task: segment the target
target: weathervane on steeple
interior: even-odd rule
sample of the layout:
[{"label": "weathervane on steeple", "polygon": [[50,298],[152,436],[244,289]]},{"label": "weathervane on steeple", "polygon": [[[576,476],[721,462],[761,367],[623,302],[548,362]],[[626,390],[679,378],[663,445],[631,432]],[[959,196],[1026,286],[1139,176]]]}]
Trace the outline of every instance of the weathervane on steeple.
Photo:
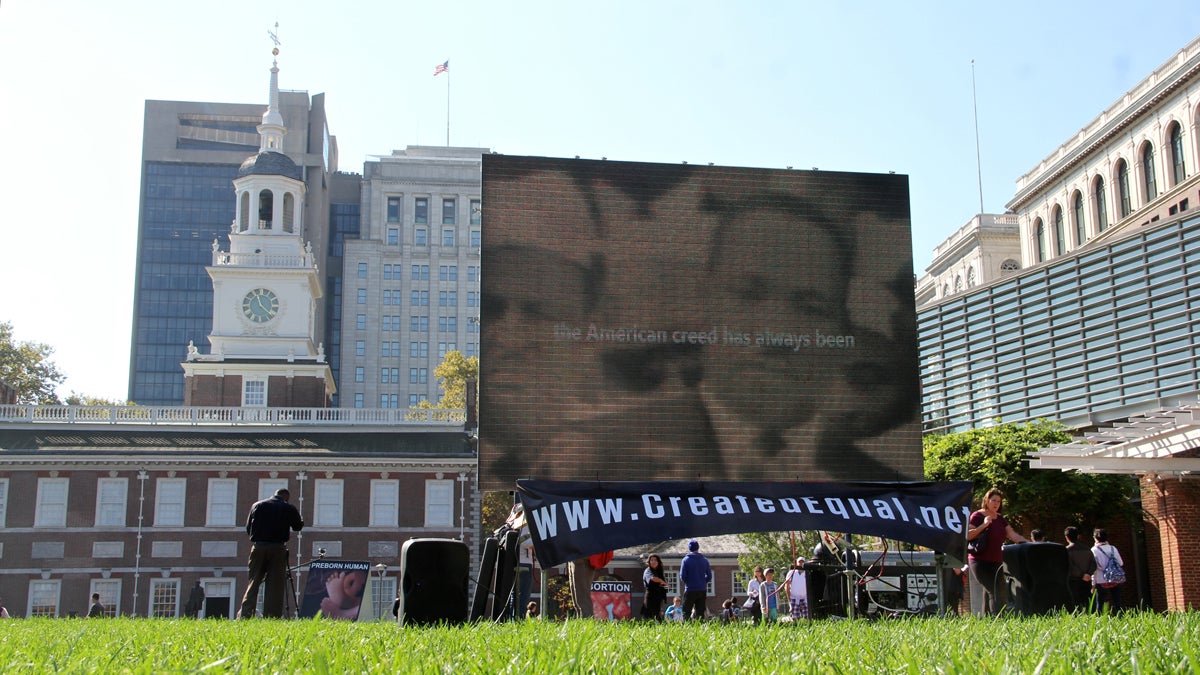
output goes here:
[{"label": "weathervane on steeple", "polygon": [[278,56],[281,43],[278,37],[278,31],[279,23],[275,22],[274,26],[275,30],[268,30],[268,34],[274,45],[272,52],[273,56]]},{"label": "weathervane on steeple", "polygon": [[[270,72],[270,86],[268,100],[268,108],[262,119],[262,123],[258,128],[260,136],[260,151],[267,151],[282,152],[283,145],[282,140],[286,130],[282,116],[279,111],[278,65],[277,58],[273,58],[272,66]],[[275,45],[272,51],[273,57],[277,57],[279,53],[278,22],[275,22],[275,30],[268,30],[268,35]]]}]

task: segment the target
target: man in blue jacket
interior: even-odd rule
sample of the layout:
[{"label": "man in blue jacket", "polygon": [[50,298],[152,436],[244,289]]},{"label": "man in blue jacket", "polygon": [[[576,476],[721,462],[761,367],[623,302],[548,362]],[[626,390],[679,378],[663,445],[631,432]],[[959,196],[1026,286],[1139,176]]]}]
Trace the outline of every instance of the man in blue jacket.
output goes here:
[{"label": "man in blue jacket", "polygon": [[684,594],[683,611],[685,620],[696,619],[704,619],[706,612],[706,605],[707,587],[712,578],[712,573],[710,564],[706,557],[699,553],[699,544],[695,539],[688,542],[689,551],[682,560],[679,574],[684,587]]}]

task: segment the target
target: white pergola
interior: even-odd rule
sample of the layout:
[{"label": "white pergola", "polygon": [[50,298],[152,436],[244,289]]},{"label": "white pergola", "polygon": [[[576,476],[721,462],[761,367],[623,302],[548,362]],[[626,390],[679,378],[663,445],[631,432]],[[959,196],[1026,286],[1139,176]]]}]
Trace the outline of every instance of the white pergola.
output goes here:
[{"label": "white pergola", "polygon": [[1195,474],[1200,477],[1200,457],[1185,457],[1179,456],[1200,447],[1200,399],[1132,416],[1127,421],[1086,433],[1069,443],[1056,444],[1031,453],[1029,461],[1032,468],[1053,469],[1086,473],[1147,474],[1182,476]]}]

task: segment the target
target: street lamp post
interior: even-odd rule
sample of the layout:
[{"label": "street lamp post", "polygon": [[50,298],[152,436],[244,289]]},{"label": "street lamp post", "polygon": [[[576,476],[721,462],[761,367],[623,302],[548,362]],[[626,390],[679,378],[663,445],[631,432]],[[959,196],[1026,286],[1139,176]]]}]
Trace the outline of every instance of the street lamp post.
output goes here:
[{"label": "street lamp post", "polygon": [[465,541],[465,516],[466,512],[465,505],[465,491],[467,482],[469,479],[467,472],[463,471],[458,473],[457,480],[460,486],[460,535],[459,539]]},{"label": "street lamp post", "polygon": [[379,579],[378,588],[376,592],[376,599],[377,621],[383,619],[383,604],[384,606],[383,593],[384,587],[383,582],[387,569],[387,565],[383,563],[379,563],[374,566],[379,575]]},{"label": "street lamp post", "polygon": [[[144,508],[145,494],[145,483],[149,477],[149,473],[143,469],[138,471],[137,476],[140,487],[138,521],[136,541],[133,599],[133,609],[132,614],[137,617],[138,607],[138,590],[140,575],[140,564],[143,533]],[[147,616],[151,615],[152,611],[148,611]]]}]

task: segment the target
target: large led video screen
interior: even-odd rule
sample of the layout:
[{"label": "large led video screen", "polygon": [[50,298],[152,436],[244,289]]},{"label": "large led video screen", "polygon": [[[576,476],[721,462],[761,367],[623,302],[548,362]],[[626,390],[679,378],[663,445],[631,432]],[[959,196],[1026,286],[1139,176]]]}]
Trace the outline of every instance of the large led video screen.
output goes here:
[{"label": "large led video screen", "polygon": [[484,155],[480,325],[479,454],[482,488],[512,490],[516,480],[921,480],[922,474],[917,353],[907,176],[763,169],[491,155]]}]

